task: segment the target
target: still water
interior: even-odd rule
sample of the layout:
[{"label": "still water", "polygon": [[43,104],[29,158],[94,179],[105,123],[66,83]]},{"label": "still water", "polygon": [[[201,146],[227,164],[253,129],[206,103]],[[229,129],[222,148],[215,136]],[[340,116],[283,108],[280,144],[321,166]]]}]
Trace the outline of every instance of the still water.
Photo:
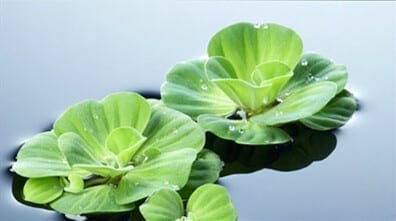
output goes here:
[{"label": "still water", "polygon": [[[131,90],[143,92],[152,91],[156,94],[170,67],[179,61],[198,57],[205,53],[206,44],[211,35],[224,26],[239,21],[271,21],[291,27],[299,33],[304,42],[305,51],[315,51],[347,66],[349,73],[347,88],[358,97],[360,108],[348,124],[337,131],[325,133],[312,133],[298,127],[291,128],[296,134],[301,145],[288,145],[263,149],[239,148],[228,142],[229,149],[212,148],[224,158],[225,166],[220,183],[227,187],[238,211],[240,221],[343,220],[392,221],[396,219],[396,3],[350,2],[346,3],[294,2],[172,2],[152,4],[140,2],[121,1],[108,3],[101,1],[70,2],[66,1],[0,1],[0,161],[1,165],[0,190],[0,220],[31,221],[68,220],[55,212],[26,206],[17,201],[12,192],[12,178],[8,170],[21,143],[35,134],[50,129],[52,123],[62,111],[72,104],[87,99],[100,99],[112,92],[123,90]],[[127,220],[129,214],[118,217],[94,217],[89,220]]]}]

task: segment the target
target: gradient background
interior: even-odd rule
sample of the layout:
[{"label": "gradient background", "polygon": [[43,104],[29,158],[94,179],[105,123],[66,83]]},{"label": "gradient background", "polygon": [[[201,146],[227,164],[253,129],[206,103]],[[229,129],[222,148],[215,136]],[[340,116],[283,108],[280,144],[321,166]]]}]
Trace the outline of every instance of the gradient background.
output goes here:
[{"label": "gradient background", "polygon": [[99,99],[112,92],[124,90],[147,91],[158,91],[170,67],[178,62],[204,56],[208,39],[218,30],[230,24],[241,21],[260,22],[274,22],[293,28],[304,40],[304,51],[315,51],[347,66],[349,73],[348,88],[359,98],[361,107],[348,124],[337,133],[338,141],[335,151],[326,159],[302,170],[287,173],[268,170],[263,170],[247,175],[235,175],[223,178],[222,183],[226,185],[237,208],[241,221],[340,220],[365,220],[369,221],[396,220],[396,2],[285,2],[165,1],[93,1],[39,0],[23,1],[0,0],[0,158],[2,173],[0,181],[0,219],[18,221],[59,220],[60,216],[55,213],[25,206],[15,202],[11,192],[11,182],[6,172],[19,145],[24,140],[46,129],[60,113],[73,103],[92,98]]}]

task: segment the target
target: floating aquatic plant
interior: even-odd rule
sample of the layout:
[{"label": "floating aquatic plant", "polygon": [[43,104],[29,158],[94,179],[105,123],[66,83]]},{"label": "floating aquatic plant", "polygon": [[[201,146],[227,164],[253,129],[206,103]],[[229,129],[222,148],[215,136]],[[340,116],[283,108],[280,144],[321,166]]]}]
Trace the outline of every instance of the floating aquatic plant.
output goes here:
[{"label": "floating aquatic plant", "polygon": [[175,191],[168,189],[161,190],[155,193],[139,208],[146,221],[208,221],[212,220],[221,221],[237,221],[237,216],[236,211],[229,197],[226,189],[220,185],[212,184],[206,184],[201,186],[192,193],[188,201],[185,210],[182,199]]},{"label": "floating aquatic plant", "polygon": [[285,143],[292,138],[278,126],[291,122],[299,121],[310,128],[318,130],[327,130],[339,127],[346,123],[356,108],[356,102],[353,96],[344,89],[347,79],[347,72],[345,66],[335,64],[328,59],[318,54],[311,53],[303,54],[303,44],[301,38],[291,29],[275,24],[256,25],[248,23],[238,23],[225,28],[213,36],[208,45],[208,58],[188,61],[175,65],[169,72],[161,90],[163,102],[168,106],[187,114],[199,123],[204,130],[209,131],[222,138],[232,140],[238,143],[255,145]]},{"label": "floating aquatic plant", "polygon": [[71,107],[56,120],[53,130],[37,135],[22,146],[17,155],[17,160],[11,169],[20,175],[29,178],[23,189],[23,194],[26,201],[41,204],[47,204],[53,209],[65,214],[83,214],[103,212],[118,212],[132,210],[135,206],[135,202],[163,189],[179,190],[187,183],[193,162],[203,147],[205,138],[202,129],[186,115],[166,107],[158,100],[147,100],[135,93],[118,93],[110,95],[99,102],[91,100],[80,103]]}]

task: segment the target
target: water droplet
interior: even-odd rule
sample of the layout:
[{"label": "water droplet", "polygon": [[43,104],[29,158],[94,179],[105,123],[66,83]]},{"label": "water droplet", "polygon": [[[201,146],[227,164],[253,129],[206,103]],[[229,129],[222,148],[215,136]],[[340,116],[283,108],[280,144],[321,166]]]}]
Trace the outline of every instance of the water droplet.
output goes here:
[{"label": "water droplet", "polygon": [[202,90],[207,90],[207,88],[208,88],[206,84],[201,84],[201,86],[200,86]]},{"label": "water droplet", "polygon": [[[276,98],[276,100],[278,103],[282,103],[283,101],[283,99],[281,98]],[[285,96],[287,96],[286,93]]]},{"label": "water droplet", "polygon": [[148,156],[144,155],[144,157],[142,161],[143,164],[145,162],[149,159]]},{"label": "water droplet", "polygon": [[279,116],[283,115],[283,112],[281,111],[276,111],[275,116]]},{"label": "water droplet", "polygon": [[263,29],[268,29],[269,27],[266,23],[264,26],[263,24]]},{"label": "water droplet", "polygon": [[95,114],[94,117],[95,119],[99,119],[99,116]]},{"label": "water droplet", "polygon": [[172,189],[177,190],[179,190],[181,188],[177,185],[171,185]]},{"label": "water droplet", "polygon": [[173,132],[173,134],[178,134],[179,130],[178,132],[178,129],[175,129]]},{"label": "water droplet", "polygon": [[307,66],[308,65],[308,61],[305,59],[304,58],[301,62],[302,67],[303,66]]},{"label": "water droplet", "polygon": [[169,185],[169,181],[165,181],[164,183],[165,185]]},{"label": "water droplet", "polygon": [[241,134],[243,134],[245,132],[244,129],[240,128],[238,132]]},{"label": "water droplet", "polygon": [[329,79],[328,76],[326,76],[322,79],[327,80]]},{"label": "water droplet", "polygon": [[260,29],[261,24],[257,23],[255,25],[254,23],[254,28],[258,29],[259,27]]},{"label": "water droplet", "polygon": [[141,184],[137,182],[133,185],[138,186]]},{"label": "water droplet", "polygon": [[85,126],[83,129],[84,131],[88,131],[88,130]]},{"label": "water droplet", "polygon": [[13,163],[12,163],[11,167],[9,169],[10,172],[15,172],[14,166],[15,162]]},{"label": "water droplet", "polygon": [[313,73],[308,73],[307,78],[307,83],[308,83],[315,79],[315,77],[311,74]]},{"label": "water droplet", "polygon": [[231,131],[235,131],[236,127],[233,125],[229,125],[228,129]]}]

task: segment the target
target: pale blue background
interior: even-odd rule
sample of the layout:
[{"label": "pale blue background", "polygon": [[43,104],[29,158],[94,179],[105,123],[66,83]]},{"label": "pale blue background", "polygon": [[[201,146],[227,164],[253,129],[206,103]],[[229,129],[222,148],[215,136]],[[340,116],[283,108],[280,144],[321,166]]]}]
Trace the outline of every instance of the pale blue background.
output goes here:
[{"label": "pale blue background", "polygon": [[[396,13],[396,2],[287,2],[165,1],[90,1],[42,0],[20,1],[0,0],[0,159],[2,171],[8,166],[16,148],[23,140],[41,131],[71,104],[90,98],[100,99],[111,92],[122,90],[157,91],[170,67],[179,61],[196,58],[205,54],[206,43],[215,32],[225,26],[240,21],[263,22],[274,22],[293,28],[303,38],[305,51],[316,51],[348,67],[349,74],[348,88],[358,96],[362,107],[349,124],[340,131],[336,150],[330,157],[303,170],[287,173],[265,170],[247,175],[231,176],[221,180],[229,190],[240,215],[240,221],[339,220],[366,220],[370,221],[396,220]],[[16,203],[11,194],[10,181],[1,174],[0,220],[54,220],[58,218],[56,214],[29,207]]]}]

